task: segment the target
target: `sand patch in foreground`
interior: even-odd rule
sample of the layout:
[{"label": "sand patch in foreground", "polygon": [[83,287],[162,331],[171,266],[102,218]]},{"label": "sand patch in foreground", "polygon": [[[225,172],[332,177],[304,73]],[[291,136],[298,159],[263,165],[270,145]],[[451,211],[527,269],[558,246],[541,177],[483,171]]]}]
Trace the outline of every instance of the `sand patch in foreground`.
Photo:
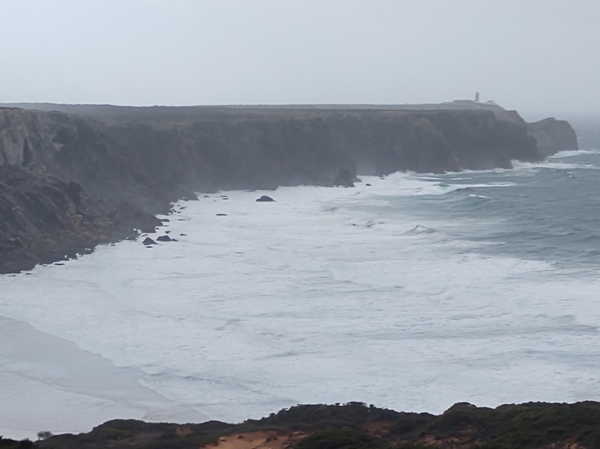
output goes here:
[{"label": "sand patch in foreground", "polygon": [[309,435],[302,432],[287,432],[289,433],[274,431],[256,431],[252,432],[243,433],[220,437],[218,444],[205,446],[210,449],[216,448],[221,449],[286,449],[290,447],[298,441]]}]

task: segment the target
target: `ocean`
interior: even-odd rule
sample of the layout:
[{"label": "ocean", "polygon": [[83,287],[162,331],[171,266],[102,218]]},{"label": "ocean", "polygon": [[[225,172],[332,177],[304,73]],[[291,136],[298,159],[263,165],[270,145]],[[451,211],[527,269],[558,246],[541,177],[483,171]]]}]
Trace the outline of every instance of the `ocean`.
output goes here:
[{"label": "ocean", "polygon": [[[15,275],[0,275],[0,434],[9,437],[31,436],[44,429],[55,433],[87,431],[110,418],[136,418],[157,421],[197,422],[212,419],[236,422],[265,415],[299,403],[331,403],[358,401],[398,410],[440,413],[456,402],[467,401],[483,407],[515,402],[600,400],[600,151],[596,142],[577,152],[561,153],[540,164],[516,164],[514,169],[442,174],[395,173],[384,178],[364,176],[355,188],[294,187],[265,192],[232,191],[200,196],[200,201],[180,202],[154,238],[167,232],[177,240],[146,248],[140,240],[99,247],[93,254]],[[254,201],[263,194],[276,199],[271,204]]]}]

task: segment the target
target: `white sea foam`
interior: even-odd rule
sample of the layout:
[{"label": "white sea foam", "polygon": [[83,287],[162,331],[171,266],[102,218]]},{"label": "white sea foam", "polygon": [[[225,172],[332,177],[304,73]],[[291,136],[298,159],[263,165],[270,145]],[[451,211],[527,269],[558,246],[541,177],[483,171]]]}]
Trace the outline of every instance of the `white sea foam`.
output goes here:
[{"label": "white sea foam", "polygon": [[[590,164],[564,163],[555,161],[551,159],[546,161],[534,163],[513,161],[514,169],[531,169],[548,168],[557,170],[582,169],[586,169],[597,170],[600,168],[596,165]],[[560,159],[568,156],[562,156]]]},{"label": "white sea foam", "polygon": [[564,151],[556,154],[552,156],[551,157],[552,160],[557,159],[565,158],[582,155],[591,155],[589,154],[595,155],[600,154],[600,150],[577,150],[573,151]]},{"label": "white sea foam", "polygon": [[[458,400],[484,405],[533,400],[564,401],[600,398],[598,331],[600,312],[596,299],[600,281],[588,277],[583,284],[579,273],[558,270],[549,263],[481,255],[472,243],[452,240],[443,231],[453,226],[486,225],[471,218],[449,223],[438,220],[418,221],[403,210],[394,209],[393,197],[445,193],[469,186],[450,184],[409,174],[398,174],[383,179],[366,177],[355,189],[281,188],[274,192],[227,192],[227,202],[217,195],[181,204],[166,228],[177,241],[147,248],[137,241],[99,248],[94,254],[56,266],[37,267],[31,275],[0,276],[0,378],[0,418],[13,417],[2,425],[17,430],[83,431],[109,418],[136,417],[157,420],[199,421],[207,418],[234,421],[261,416],[296,403],[362,401],[396,409],[439,412]],[[274,203],[254,202],[262,193],[276,198]],[[16,401],[15,391],[28,392]]]}]

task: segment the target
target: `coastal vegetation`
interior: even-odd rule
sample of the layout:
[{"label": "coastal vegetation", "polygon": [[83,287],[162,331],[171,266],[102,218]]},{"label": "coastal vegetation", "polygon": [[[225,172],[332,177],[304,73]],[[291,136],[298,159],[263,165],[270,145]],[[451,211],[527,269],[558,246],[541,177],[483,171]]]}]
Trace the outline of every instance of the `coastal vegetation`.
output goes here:
[{"label": "coastal vegetation", "polygon": [[440,415],[400,412],[358,402],[330,405],[300,405],[285,409],[259,420],[249,420],[236,425],[213,421],[197,424],[148,423],[135,420],[113,420],[96,427],[90,433],[57,435],[34,443],[0,439],[0,448],[94,449],[99,448],[184,449],[200,447],[230,449],[416,449],[431,448],[454,449],[504,449],[565,448],[590,449],[600,447],[600,403],[588,401],[572,404],[550,403],[532,403],[503,405],[496,408],[477,407],[467,403],[456,404]]}]

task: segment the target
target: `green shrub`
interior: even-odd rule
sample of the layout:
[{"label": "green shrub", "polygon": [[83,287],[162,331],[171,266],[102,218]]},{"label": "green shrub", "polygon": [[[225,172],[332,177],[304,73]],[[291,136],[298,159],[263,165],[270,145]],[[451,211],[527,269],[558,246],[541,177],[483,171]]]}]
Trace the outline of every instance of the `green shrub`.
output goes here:
[{"label": "green shrub", "polygon": [[345,428],[343,429],[332,429],[319,431],[299,442],[296,447],[298,449],[386,449],[388,445],[363,432],[361,432],[351,429]]},{"label": "green shrub", "polygon": [[128,430],[123,430],[109,427],[105,427],[100,429],[96,432],[95,438],[100,440],[111,441],[118,441],[126,439],[132,437],[132,432]]}]

